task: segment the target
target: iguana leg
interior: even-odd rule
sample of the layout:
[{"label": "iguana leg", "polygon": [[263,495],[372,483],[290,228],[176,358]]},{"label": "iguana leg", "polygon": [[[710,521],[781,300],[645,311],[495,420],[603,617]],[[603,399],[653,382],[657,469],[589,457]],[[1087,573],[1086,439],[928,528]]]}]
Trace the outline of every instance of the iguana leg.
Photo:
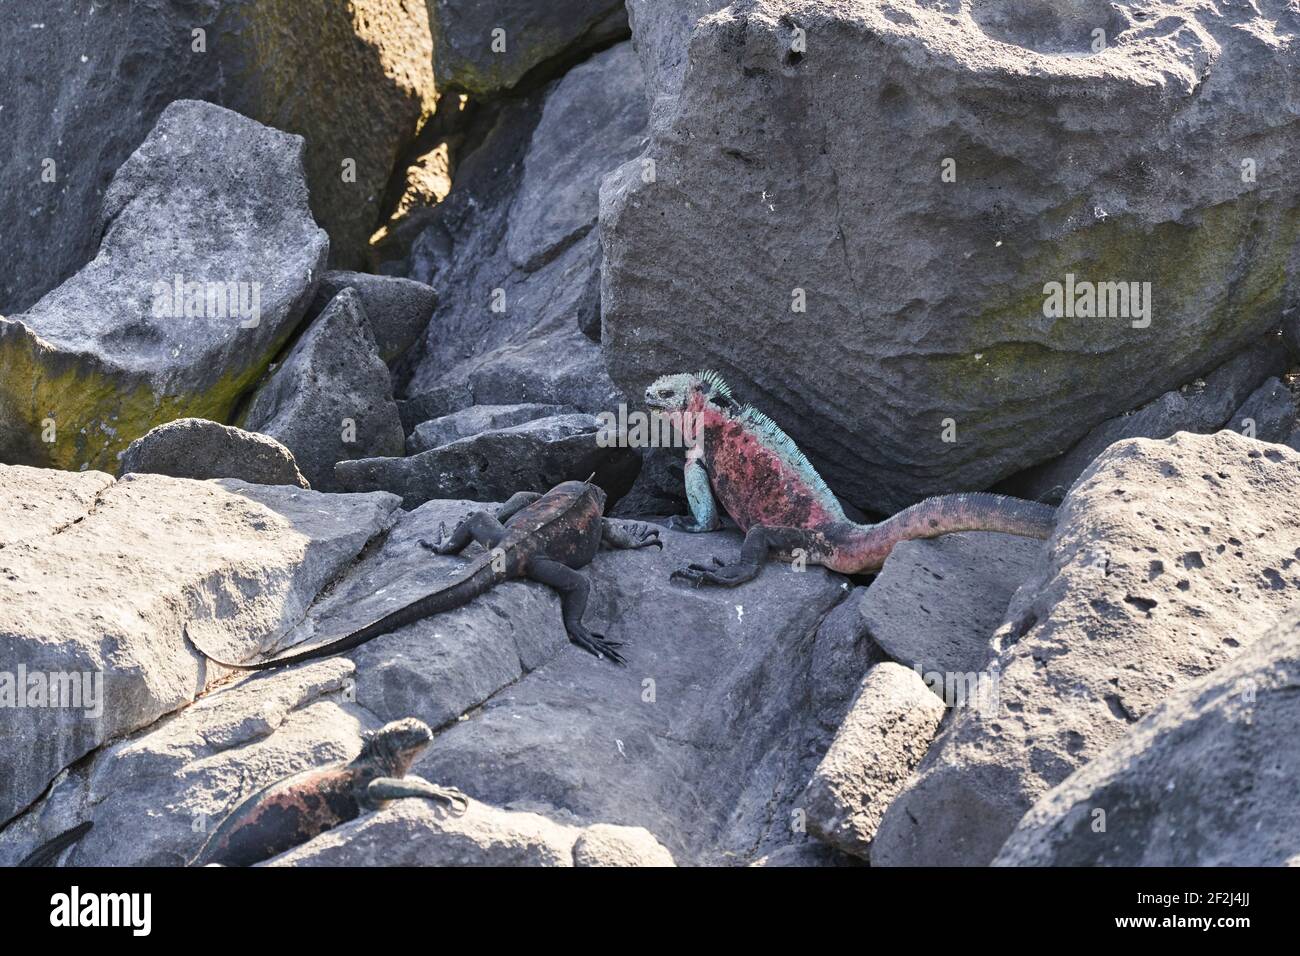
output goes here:
[{"label": "iguana leg", "polygon": [[581,622],[588,603],[589,584],[586,578],[576,571],[553,559],[538,557],[528,562],[527,577],[551,587],[560,593],[562,602],[562,612],[566,630],[572,643],[598,657],[606,657],[618,664],[626,664],[624,658],[615,650],[622,643],[605,640],[604,636],[590,631]]},{"label": "iguana leg", "polygon": [[662,550],[663,544],[659,537],[659,528],[639,522],[622,522],[602,517],[602,547],[613,549],[636,549],[653,546]]},{"label": "iguana leg", "polygon": [[692,518],[677,516],[669,517],[668,526],[673,529],[691,533],[714,532],[720,525],[719,509],[711,489],[707,470],[699,458],[688,456],[685,466],[685,487]]},{"label": "iguana leg", "polygon": [[431,799],[448,807],[454,815],[462,815],[468,808],[468,797],[457,789],[437,786],[417,776],[409,775],[403,778],[382,777],[372,780],[367,787],[367,795],[372,804],[379,804],[390,800],[415,797]]},{"label": "iguana leg", "polygon": [[819,555],[824,551],[824,537],[818,532],[803,529],[754,526],[747,532],[738,558],[729,564],[715,557],[712,565],[693,563],[684,568],[674,571],[671,577],[688,579],[697,586],[702,583],[734,587],[749,581],[757,576],[770,551],[774,549],[786,553],[801,551],[810,563],[821,563]]},{"label": "iguana leg", "polygon": [[496,512],[497,521],[504,523],[525,507],[535,502],[542,497],[541,493],[529,491],[520,491],[511,496]]},{"label": "iguana leg", "polygon": [[418,540],[421,547],[441,555],[456,554],[463,550],[472,540],[489,549],[496,546],[505,534],[506,530],[499,519],[495,516],[486,512],[474,512],[461,521],[451,533],[447,536],[444,523],[440,523],[438,531],[438,541],[431,543],[423,539]]}]

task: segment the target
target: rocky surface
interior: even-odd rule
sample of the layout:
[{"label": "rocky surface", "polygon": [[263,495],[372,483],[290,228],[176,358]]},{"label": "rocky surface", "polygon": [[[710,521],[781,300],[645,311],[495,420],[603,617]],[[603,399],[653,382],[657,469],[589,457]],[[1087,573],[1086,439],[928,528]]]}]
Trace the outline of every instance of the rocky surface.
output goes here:
[{"label": "rocky surface", "polygon": [[1292,392],[1277,378],[1270,378],[1251,394],[1229,421],[1229,427],[1247,436],[1265,442],[1284,443],[1297,425],[1297,401]]},{"label": "rocky surface", "polygon": [[489,431],[515,426],[539,419],[562,415],[576,414],[577,410],[567,406],[548,405],[532,403],[508,405],[477,405],[418,424],[407,438],[407,455],[413,455]]},{"label": "rocky surface", "polygon": [[[699,560],[739,545],[737,534],[705,537],[668,532],[665,551],[621,552],[598,557],[589,570],[593,598],[587,615],[608,638],[624,641],[629,667],[617,669],[570,649],[493,697],[468,720],[448,726],[414,769],[424,777],[453,783],[477,799],[499,806],[647,828],[681,864],[745,862],[790,841],[795,799],[827,743],[807,704],[816,695],[834,694],[837,681],[820,665],[818,621],[845,593],[835,577],[815,568],[802,573],[778,567],[731,593],[714,596],[667,581],[668,572],[682,561]],[[850,687],[855,687],[865,667],[854,673]]]},{"label": "rocky surface", "polygon": [[[1295,128],[1275,124],[1272,103],[1291,101],[1300,89],[1296,21],[1281,5],[1213,10],[1195,2],[1076,3],[1060,14],[1000,15],[1000,4],[952,5],[904,0],[833,5],[819,0],[743,0],[696,24],[672,122],[656,126],[644,156],[656,160],[657,178],[647,183],[637,158],[603,181],[601,205],[604,346],[612,379],[631,397],[661,374],[711,366],[791,434],[837,492],[869,511],[889,512],[934,492],[978,489],[1068,449],[1093,426],[1213,369],[1276,325],[1296,294],[1299,173],[1281,158],[1296,151]],[[1107,317],[1047,314],[1047,283],[1151,282],[1151,319],[1107,307]],[[1101,24],[1109,45],[1092,54],[1091,30]],[[1257,176],[1241,175],[1244,157],[1253,158]]]},{"label": "rocky surface", "polygon": [[945,713],[945,707],[916,672],[891,661],[877,665],[867,674],[826,755],[816,769],[801,799],[811,833],[826,844],[868,860],[870,846],[884,813],[925,754]]},{"label": "rocky surface", "polygon": [[422,801],[401,801],[382,811],[341,827],[271,861],[270,866],[575,866],[653,867],[674,865],[671,855],[645,829],[598,824],[583,828],[556,823],[539,814],[504,810],[473,802],[464,816],[450,816]]},{"label": "rocky surface", "polygon": [[254,484],[310,486],[298,469],[292,453],[282,444],[269,436],[201,419],[185,418],[158,426],[131,444],[122,456],[119,474],[150,473],[190,479],[235,478]]},{"label": "rocky surface", "polygon": [[[400,713],[442,728],[416,774],[462,788],[478,801],[464,819],[451,820],[417,802],[405,802],[331,832],[274,862],[304,865],[346,861],[667,865],[669,852],[680,862],[748,862],[791,842],[791,811],[842,713],[828,715],[831,730],[811,718],[811,702],[850,698],[868,664],[865,647],[852,632],[833,633],[818,623],[846,592],[834,574],[774,567],[759,580],[720,597],[669,582],[676,563],[739,545],[736,534],[701,537],[668,532],[667,551],[605,552],[585,571],[593,581],[589,623],[625,644],[631,667],[617,668],[574,649],[565,638],[554,593],[534,583],[507,583],[467,606],[377,639],[344,657],[222,683],[169,719],[102,747],[59,779],[46,797],[0,834],[0,861],[10,861],[80,819],[94,818],[95,830],[69,855],[72,863],[173,865],[192,856],[217,818],[250,792],[301,768],[349,759],[360,748],[359,734]],[[323,641],[421,594],[473,556],[433,557],[416,542],[476,506],[438,500],[406,515],[275,643],[281,648]],[[233,635],[220,642],[210,628],[194,639],[248,657],[256,642]],[[169,482],[188,487],[221,487],[151,476],[124,483]],[[373,501],[293,491],[314,502]]]},{"label": "rocky surface", "polygon": [[677,0],[669,4],[656,0],[626,0],[627,11],[633,34],[633,43],[647,79],[647,94],[651,105],[653,122],[660,123],[670,120],[676,109],[676,99],[687,68],[690,37],[700,18],[728,6],[728,0]]},{"label": "rocky surface", "polygon": [[641,469],[633,486],[625,497],[614,506],[612,514],[625,517],[641,517],[686,514],[690,511],[685,496],[684,473],[684,456],[679,450],[650,448],[643,451]]},{"label": "rocky surface", "polygon": [[[959,0],[482,0],[214,0],[202,4],[77,2],[55,17],[30,0],[9,0],[1,33],[0,227],[0,476],[0,866],[84,821],[95,826],[60,857],[61,865],[185,865],[235,805],[286,775],[355,758],[371,729],[416,717],[435,735],[411,772],[470,795],[461,817],[423,799],[398,800],[264,862],[269,866],[763,866],[1277,864],[1300,861],[1291,788],[1300,524],[1300,285],[1298,125],[1284,121],[1300,94],[1300,24],[1290,2]],[[665,526],[686,510],[681,449],[606,446],[607,414],[629,426],[651,378],[713,366],[811,455],[852,521],[873,523],[930,492],[992,489],[1061,505],[1050,542],[974,532],[898,545],[877,575],[851,579],[773,559],[740,588],[691,587],[671,575],[685,564],[737,557],[743,539],[726,515],[718,533],[683,534]],[[443,587],[483,552],[436,556],[426,543],[511,494],[593,474],[613,515],[662,524],[663,550],[601,551],[577,573],[591,586],[585,624],[621,645],[626,668],[587,655],[568,639],[556,590],[522,578],[323,661],[253,673],[223,667],[334,642]],[[1071,286],[1068,310],[1052,311],[1056,282]]]},{"label": "rocky surface", "polygon": [[265,648],[298,621],[319,591],[343,571],[371,538],[386,527],[399,501],[391,495],[327,496],[289,486],[250,485],[236,480],[199,482],[154,475],[133,475],[117,482],[88,472],[73,490],[61,472],[5,468],[0,474],[5,500],[22,494],[28,505],[45,513],[24,516],[25,534],[3,544],[1,565],[0,656],[7,672],[20,665],[49,687],[57,675],[76,675],[83,705],[0,707],[0,761],[8,770],[0,780],[0,820],[6,820],[36,797],[62,769],[111,739],[145,726],[192,701],[205,687],[205,668],[186,638],[227,659],[243,659]]},{"label": "rocky surface", "polygon": [[1065,454],[1014,477],[1005,483],[1004,489],[1011,494],[1054,504],[1059,503],[1074,482],[1095,458],[1113,443],[1128,438],[1166,439],[1179,431],[1209,433],[1229,424],[1235,410],[1247,400],[1257,386],[1283,370],[1286,358],[1274,338],[1246,350],[1210,373],[1205,378],[1168,392],[1128,414],[1106,421],[1095,427]]},{"label": "rocky surface", "polygon": [[[116,470],[118,452],[157,425],[186,415],[223,422],[293,331],[311,299],[329,242],[311,218],[302,171],[302,141],[210,104],[180,100],[168,106],[147,139],[116,173],[104,199],[98,227],[103,235],[96,258],[25,313],[0,321],[0,459],[13,463]],[[176,282],[189,287],[176,296]]]},{"label": "rocky surface", "polygon": [[0,496],[0,548],[30,538],[41,538],[65,529],[84,517],[94,505],[99,494],[114,483],[112,476],[97,472],[63,472],[20,466],[0,465],[0,484],[5,493]]},{"label": "rocky surface", "polygon": [[532,70],[556,58],[571,57],[627,35],[627,19],[622,0],[551,0],[545,3],[522,3],[515,0],[477,0],[471,4],[452,0],[429,0],[428,11],[434,43],[435,72],[439,88],[480,95],[499,92],[513,87]]},{"label": "rocky surface", "polygon": [[640,151],[647,113],[643,77],[630,44],[622,43],[593,57],[542,92],[504,103],[482,141],[459,168],[457,185],[411,248],[408,274],[434,285],[440,302],[424,342],[424,354],[405,389],[407,399],[420,399],[423,416],[430,419],[471,405],[534,402],[571,405],[589,413],[614,409],[622,398],[607,377],[600,348],[587,333],[600,326],[600,248],[596,232],[599,178]]},{"label": "rocky surface", "polygon": [[367,317],[380,358],[391,365],[403,357],[420,338],[429,324],[436,302],[434,291],[425,284],[402,278],[347,271],[328,271],[322,275],[308,316],[313,319],[324,311],[337,294],[348,288],[355,290]]},{"label": "rocky surface", "polygon": [[[969,532],[928,540],[904,542],[895,547],[858,607],[869,635],[893,660],[926,674],[965,674],[984,671],[994,656],[991,640],[1015,591],[1047,560],[1043,542],[995,533]],[[941,681],[935,691],[942,692],[945,683]]]},{"label": "rocky surface", "polygon": [[[1300,812],[1293,797],[1293,784],[1300,771],[1300,748],[1291,745],[1300,729],[1300,617],[1294,611],[1231,662],[1178,691],[1135,726],[1131,733],[1043,796],[1023,818],[994,862],[999,865],[1100,866],[1294,866],[1300,863]],[[1290,587],[1300,587],[1295,560],[1287,568]]]},{"label": "rocky surface", "polygon": [[[0,119],[0,219],[9,240],[0,251],[0,315],[23,311],[94,257],[100,239],[93,220],[115,171],[147,136],[166,105],[181,98],[208,100],[307,139],[305,162],[314,216],[328,231],[340,261],[356,261],[378,219],[386,184],[400,152],[413,140],[420,117],[433,109],[434,94],[429,31],[423,4],[365,0],[341,4],[319,0],[268,0],[189,4],[66,4],[56,12],[43,0],[9,0],[0,30],[0,71],[8,78]],[[345,182],[343,162],[355,160],[355,181]]]},{"label": "rocky surface", "polygon": [[584,480],[594,474],[596,481],[612,499],[624,493],[634,482],[640,461],[635,453],[624,447],[601,447],[601,422],[592,415],[572,414],[542,418],[503,428],[488,430],[406,458],[373,458],[340,462],[335,470],[338,487],[351,491],[386,490],[401,495],[407,509],[432,499],[455,497],[481,501],[504,500],[517,491],[545,491],[565,480]]},{"label": "rocky surface", "polygon": [[1045,563],[1017,592],[994,639],[998,653],[998,705],[994,714],[977,707],[957,710],[908,787],[888,810],[871,849],[872,865],[983,865],[991,861],[1021,818],[1040,796],[1130,732],[1136,723],[1182,687],[1228,661],[1296,601],[1295,551],[1300,535],[1300,454],[1224,430],[1208,437],[1182,433],[1164,441],[1128,440],[1112,445],[1078,481],[1062,505]]},{"label": "rocky surface", "polygon": [[340,490],[334,473],[335,463],[360,456],[401,454],[406,443],[387,368],[381,358],[359,293],[346,288],[335,297],[254,396],[242,422],[246,428],[272,436],[290,449],[314,488],[321,490]]}]

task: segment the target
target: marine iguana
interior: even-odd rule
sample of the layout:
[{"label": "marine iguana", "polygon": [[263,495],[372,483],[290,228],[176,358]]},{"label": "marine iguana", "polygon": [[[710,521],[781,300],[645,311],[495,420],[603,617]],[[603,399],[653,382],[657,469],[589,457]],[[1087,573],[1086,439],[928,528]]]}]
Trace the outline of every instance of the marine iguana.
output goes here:
[{"label": "marine iguana", "polygon": [[685,485],[692,518],[670,518],[669,527],[688,532],[708,532],[720,527],[719,503],[746,535],[739,558],[727,564],[715,556],[712,565],[694,563],[673,573],[698,585],[704,583],[733,587],[755,578],[771,550],[789,559],[797,550],[805,560],[846,574],[878,571],[897,542],[964,531],[993,531],[1035,538],[1049,538],[1054,526],[1055,510],[1039,503],[986,493],[954,494],[928,498],[877,524],[861,525],[848,519],[839,502],[794,441],[767,416],[750,406],[739,404],[717,372],[662,376],[645,390],[646,405],[667,415],[688,437]]},{"label": "marine iguana", "polygon": [[441,555],[459,553],[473,540],[488,550],[445,586],[338,640],[289,656],[245,664],[227,663],[198,650],[220,666],[244,670],[259,670],[282,667],[341,653],[429,616],[463,606],[504,580],[527,578],[548,585],[560,593],[563,619],[570,641],[599,658],[607,657],[617,664],[625,664],[617,643],[587,629],[582,623],[589,596],[589,583],[575,569],[587,566],[599,548],[633,549],[651,546],[662,548],[658,529],[644,524],[619,522],[603,517],[606,498],[604,491],[589,481],[565,481],[544,494],[519,491],[493,514],[483,511],[471,513],[448,535],[440,524],[438,543],[420,542],[423,547]]},{"label": "marine iguana", "polygon": [[304,770],[265,787],[242,801],[219,825],[189,865],[250,866],[305,843],[321,833],[357,818],[362,812],[379,810],[392,800],[412,797],[431,798],[447,806],[458,815],[468,808],[468,798],[458,790],[439,787],[419,777],[406,777],[407,771],[432,740],[432,732],[425,723],[412,717],[391,722],[366,737],[361,751],[353,761]]}]

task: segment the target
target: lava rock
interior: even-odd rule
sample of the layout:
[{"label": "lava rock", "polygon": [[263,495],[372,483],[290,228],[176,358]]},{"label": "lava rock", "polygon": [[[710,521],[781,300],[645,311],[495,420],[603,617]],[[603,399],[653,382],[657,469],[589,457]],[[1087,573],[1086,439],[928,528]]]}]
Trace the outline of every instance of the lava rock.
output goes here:
[{"label": "lava rock", "polygon": [[595,473],[595,480],[613,499],[624,493],[634,482],[640,459],[628,448],[601,445],[602,425],[594,416],[575,414],[538,419],[514,426],[485,432],[406,458],[374,458],[340,462],[335,470],[339,488],[355,491],[384,489],[400,495],[407,509],[437,498],[465,498],[482,501],[504,500],[518,490],[545,492],[564,480],[584,480]]},{"label": "lava rock", "polygon": [[891,659],[922,674],[940,676],[933,689],[943,697],[946,685],[944,676],[984,671],[994,656],[991,639],[1002,620],[1014,592],[1046,561],[1045,547],[1041,541],[996,533],[972,532],[944,536],[936,539],[901,542],[894,548],[858,608],[869,634]]},{"label": "lava rock", "polygon": [[[375,0],[270,0],[200,3],[74,3],[54,8],[45,0],[8,0],[0,26],[0,74],[6,77],[0,156],[0,218],[7,240],[0,249],[0,314],[21,313],[95,256],[101,236],[94,217],[116,170],[146,138],[165,109],[176,100],[204,100],[306,139],[304,165],[313,216],[330,235],[336,263],[359,263],[378,219],[389,177],[435,100],[429,25],[424,5]],[[268,209],[296,204],[278,196],[304,172],[267,170],[247,186],[266,193]],[[284,236],[280,242],[268,241],[272,262],[290,259],[307,244]],[[195,186],[194,197],[203,197],[205,186]],[[196,235],[221,235],[203,227]]]},{"label": "lava rock", "polygon": [[[742,0],[694,25],[687,68],[670,122],[654,126],[644,158],[655,160],[657,176],[647,182],[640,157],[604,179],[601,197],[603,342],[613,383],[635,398],[659,375],[712,367],[789,433],[834,489],[867,511],[888,514],[929,494],[980,489],[1067,450],[1096,425],[1210,371],[1275,327],[1284,308],[1297,301],[1300,249],[1300,169],[1283,159],[1300,151],[1300,127],[1277,123],[1275,105],[1300,96],[1300,25],[1282,6],[1223,15],[1193,0],[959,5],[910,0],[848,5],[806,0]],[[1143,307],[1123,306],[1119,286],[1101,288],[1106,316],[1091,315],[1083,283],[1136,283]],[[1077,281],[1070,308],[1057,317],[1051,294]],[[1267,175],[1233,175],[1248,157]],[[1106,48],[1091,52],[1093,30],[1105,30]]]},{"label": "lava rock", "polygon": [[407,438],[407,455],[415,455],[484,432],[502,429],[544,418],[578,413],[573,407],[531,403],[510,405],[477,405],[419,424]]},{"label": "lava rock", "polygon": [[481,96],[502,92],[518,84],[531,70],[551,60],[594,49],[627,34],[627,19],[622,0],[549,0],[545,4],[515,0],[476,0],[470,4],[456,0],[429,0],[428,13],[434,44],[434,63],[437,85],[442,92],[455,91]]},{"label": "lava rock", "polygon": [[158,426],[131,444],[122,457],[119,475],[134,473],[150,473],[190,479],[237,478],[253,484],[310,486],[298,469],[292,453],[279,442],[269,436],[201,419],[186,418]]},{"label": "lava rock", "polygon": [[998,676],[995,708],[957,708],[910,784],[888,809],[871,849],[872,865],[986,865],[1037,799],[1133,730],[1132,726],[1185,685],[1215,669],[1252,642],[1294,602],[1295,546],[1300,537],[1300,454],[1225,430],[1206,437],[1183,432],[1163,441],[1132,439],[1113,444],[1081,477],[1062,504],[1044,564],[1017,592],[994,639]]},{"label": "lava rock", "polygon": [[358,292],[346,288],[334,298],[253,398],[242,422],[249,429],[272,436],[290,449],[313,486],[319,490],[340,490],[334,474],[335,463],[361,455],[400,455],[406,443],[386,366],[380,357]]},{"label": "lava rock", "polygon": [[0,320],[0,458],[12,462],[66,468],[116,469],[118,453],[155,426],[188,415],[224,422],[297,326],[312,297],[328,251],[328,240],[312,219],[302,167],[303,139],[273,130],[207,102],[176,101],[165,109],[152,132],[117,172],[105,196],[99,224],[104,237],[93,260],[22,315]]},{"label": "lava rock", "polygon": [[[1300,731],[1300,616],[1293,612],[1229,663],[1178,691],[1149,714],[1125,737],[1045,795],[1025,815],[995,860],[995,865],[1062,866],[1270,867],[1295,865],[1300,849],[1300,811],[1293,797],[1293,784],[1300,772],[1300,748],[1291,745]],[[1290,565],[1289,587],[1300,587],[1295,564]]]},{"label": "lava rock", "polygon": [[422,283],[403,278],[344,271],[329,271],[322,275],[309,317],[314,318],[325,310],[334,297],[344,289],[353,288],[359,297],[374,336],[380,357],[392,367],[421,337],[428,326],[436,304],[436,296],[432,288]]}]

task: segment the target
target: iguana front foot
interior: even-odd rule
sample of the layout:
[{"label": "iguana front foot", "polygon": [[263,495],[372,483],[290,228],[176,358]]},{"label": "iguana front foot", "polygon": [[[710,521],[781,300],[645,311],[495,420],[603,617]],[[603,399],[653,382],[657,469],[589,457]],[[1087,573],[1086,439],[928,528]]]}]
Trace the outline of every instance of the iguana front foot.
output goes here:
[{"label": "iguana front foot", "polygon": [[445,522],[440,522],[435,540],[431,542],[422,538],[418,539],[418,544],[425,549],[439,555],[446,555],[457,554],[462,549],[463,545],[458,546],[454,535],[447,532]]},{"label": "iguana front foot", "polygon": [[693,563],[672,572],[671,579],[681,579],[689,581],[696,587],[703,583],[726,587],[735,587],[754,579],[758,575],[760,568],[758,564],[752,564],[741,560],[728,564],[716,556],[712,560],[712,565]]},{"label": "iguana front foot", "polygon": [[403,778],[383,777],[377,778],[368,784],[367,793],[370,800],[376,803],[405,798],[422,798],[429,799],[445,807],[455,816],[463,815],[468,810],[469,798],[464,793],[455,788],[438,786],[418,776],[409,775]]},{"label": "iguana front foot", "polygon": [[656,547],[662,550],[664,546],[660,536],[660,528],[640,522],[623,522],[605,518],[603,522],[602,547],[619,550],[630,550],[648,547]]}]

